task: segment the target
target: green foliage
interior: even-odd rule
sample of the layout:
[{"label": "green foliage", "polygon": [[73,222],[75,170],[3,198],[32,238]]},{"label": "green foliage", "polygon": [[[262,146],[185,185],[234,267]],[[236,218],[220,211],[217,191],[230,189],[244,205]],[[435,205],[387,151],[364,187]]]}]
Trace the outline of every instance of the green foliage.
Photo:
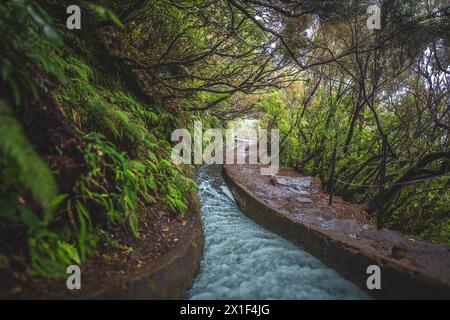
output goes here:
[{"label": "green foliage", "polygon": [[[104,208],[108,222],[115,223],[128,224],[133,234],[139,238],[139,202],[144,200],[144,204],[150,204],[156,201],[148,192],[155,187],[147,176],[145,166],[140,162],[136,160],[130,160],[126,153],[117,151],[115,147],[112,143],[108,142],[100,135],[92,133],[85,137],[89,142],[86,148],[82,151],[85,155],[86,162],[91,168],[89,174],[83,177],[80,187],[80,199],[93,201],[100,205]],[[103,185],[99,182],[107,176],[112,180],[110,185]],[[88,216],[85,211],[82,216]]]},{"label": "green foliage", "polygon": [[[90,134],[85,138],[94,141],[85,149],[86,159],[92,169],[88,177],[90,184],[99,186],[94,181],[98,174],[109,174],[115,178],[113,188],[106,193],[96,195],[87,189],[83,189],[89,199],[93,199],[106,208],[108,220],[113,223],[118,222],[128,222],[133,233],[139,237],[138,225],[139,217],[138,213],[140,201],[148,205],[156,202],[154,197],[160,193],[168,207],[174,211],[183,214],[187,208],[186,194],[194,189],[195,183],[184,175],[167,160],[162,157],[159,161],[155,154],[150,151],[139,160],[131,160],[125,152],[118,152],[113,145],[97,134]],[[119,212],[125,214],[120,217]]]},{"label": "green foliage", "polygon": [[117,16],[110,10],[102,6],[98,5],[90,4],[90,8],[104,21],[111,21],[117,26],[121,28],[125,28],[123,24]]},{"label": "green foliage", "polygon": [[109,137],[117,142],[123,139],[132,144],[131,147],[138,148],[154,148],[156,145],[146,126],[146,121],[153,121],[157,120],[158,115],[141,107],[131,96],[127,95],[121,91],[116,91],[95,85],[95,81],[99,80],[92,68],[83,61],[73,56],[69,56],[65,67],[66,71],[71,79],[70,85],[66,86],[62,92],[58,94],[58,98],[65,108],[68,114],[72,116],[73,121],[81,128],[86,131],[95,131],[100,132]]},{"label": "green foliage", "polygon": [[0,188],[1,194],[6,194],[8,190],[14,188],[18,192],[24,189],[30,192],[33,198],[42,207],[44,214],[43,222],[48,223],[52,216],[53,211],[58,204],[60,199],[57,195],[57,187],[52,173],[45,163],[41,159],[30,144],[23,132],[20,124],[16,119],[10,107],[2,100],[0,100],[0,135],[2,139],[0,146],[0,162],[4,164],[4,169],[0,170],[0,177],[3,182]]},{"label": "green foliage", "polygon": [[[324,190],[328,188],[333,148],[337,146],[337,158],[335,172],[334,191],[348,199],[368,204],[374,204],[378,196],[379,173],[381,142],[381,136],[370,109],[366,108],[360,112],[348,147],[344,148],[353,114],[349,112],[354,104],[353,97],[349,95],[336,96],[334,92],[324,92],[319,89],[306,108],[306,112],[301,116],[303,105],[294,99],[286,97],[293,93],[286,90],[261,96],[258,105],[264,113],[262,119],[267,127],[272,126],[279,128],[281,140],[286,137],[282,146],[281,160],[283,164],[294,167],[305,174],[320,177]],[[448,218],[449,176],[441,176],[422,183],[403,187],[397,196],[385,204],[385,223],[386,227],[421,236],[432,241],[448,243],[449,237]],[[432,150],[439,150],[443,140],[430,138],[437,132],[431,126],[419,135],[416,133],[421,120],[417,123],[412,122],[410,106],[415,103],[414,95],[406,94],[393,103],[394,112],[389,112],[380,105],[375,105],[376,110],[394,148],[398,158],[389,157],[386,174],[388,187],[406,172],[424,154]],[[421,118],[429,117],[426,111],[421,111]]]},{"label": "green foliage", "polygon": [[67,267],[68,266],[74,263],[80,264],[81,260],[77,250],[72,244],[61,240],[60,234],[45,230],[35,230],[30,237],[28,243],[30,252],[31,264],[33,271],[41,275],[51,277],[64,275]]},{"label": "green foliage", "polygon": [[7,95],[11,93],[16,105],[19,105],[23,96],[32,96],[36,97],[40,88],[44,85],[42,78],[36,76],[30,72],[30,69],[35,69],[43,72],[55,77],[60,81],[64,81],[63,73],[59,65],[54,62],[47,48],[59,46],[63,43],[52,25],[51,19],[48,15],[35,1],[21,0],[8,0],[0,3],[0,34],[2,34],[2,40],[0,43],[0,74],[1,92]]},{"label": "green foliage", "polygon": [[137,101],[133,96],[122,91],[115,91],[112,96],[108,97],[110,102],[119,106],[123,109],[128,111],[145,123],[148,128],[157,127],[160,121],[160,117],[163,116],[153,110],[144,106]]},{"label": "green foliage", "polygon": [[195,182],[181,174],[178,169],[173,167],[173,165],[168,160],[162,159],[157,164],[149,163],[156,183],[158,185],[163,196],[164,203],[175,213],[184,214],[187,209],[187,202],[186,195],[195,189]]},{"label": "green foliage", "polygon": [[448,206],[448,200],[450,196],[450,192],[448,187],[450,180],[450,176],[443,176],[428,181],[422,184],[409,186],[404,188],[398,198],[392,212],[387,218],[386,226],[396,229],[402,228],[406,232],[412,234],[417,234],[424,238],[433,240],[438,243],[450,243],[450,214]]},{"label": "green foliage", "polygon": [[[23,97],[39,99],[40,92],[47,92],[50,83],[60,82],[65,85],[53,89],[51,96],[65,111],[84,138],[86,145],[80,146],[79,151],[83,154],[88,172],[80,176],[71,195],[58,195],[56,183],[51,171],[29,143],[15,114],[6,101],[0,100],[0,133],[2,140],[0,147],[0,187],[1,201],[0,218],[24,224],[28,230],[28,244],[31,272],[49,277],[65,275],[66,266],[75,263],[80,264],[90,256],[100,241],[108,241],[108,230],[112,225],[125,227],[136,237],[140,237],[140,221],[147,206],[155,204],[159,200],[174,212],[182,214],[187,210],[187,198],[194,185],[193,181],[184,177],[184,173],[172,166],[167,159],[171,145],[166,139],[174,120],[173,115],[164,115],[155,109],[140,103],[133,95],[124,92],[118,82],[103,79],[98,71],[72,52],[58,47],[61,41],[48,16],[33,1],[10,1],[0,4],[0,29],[5,37],[0,46],[2,50],[1,71],[2,94],[19,106],[23,101]],[[110,11],[95,7],[96,13],[120,25]],[[28,193],[41,208],[42,212],[34,210],[28,200]],[[0,255],[0,268],[7,268],[8,258]],[[54,222],[56,208],[58,211],[58,223]],[[14,94],[10,98],[7,94],[8,90]],[[114,247],[123,247],[113,242]]]},{"label": "green foliage", "polygon": [[110,236],[111,235],[103,231],[101,231],[102,236],[103,238],[103,242],[114,249],[119,250],[123,252],[133,252],[134,250],[133,248],[122,243],[116,239]]},{"label": "green foliage", "polygon": [[[78,261],[76,253],[68,243],[55,239],[56,235],[44,230],[53,218],[55,210],[65,198],[65,195],[57,195],[57,186],[52,173],[28,141],[16,116],[15,112],[6,101],[0,99],[0,135],[2,139],[0,146],[0,218],[25,224],[28,228],[31,265],[36,272],[43,274],[51,274],[56,272],[55,258],[66,262]],[[40,91],[45,91],[50,79],[64,83],[65,79],[60,63],[54,60],[49,49],[59,47],[62,42],[53,26],[50,18],[35,1],[11,0],[0,3],[0,31],[2,38],[0,45],[0,94],[17,106],[26,98],[38,98]],[[30,198],[41,207],[37,212],[32,211],[26,202]],[[7,262],[7,258],[0,263],[3,267]],[[62,275],[62,268],[57,271]]]}]

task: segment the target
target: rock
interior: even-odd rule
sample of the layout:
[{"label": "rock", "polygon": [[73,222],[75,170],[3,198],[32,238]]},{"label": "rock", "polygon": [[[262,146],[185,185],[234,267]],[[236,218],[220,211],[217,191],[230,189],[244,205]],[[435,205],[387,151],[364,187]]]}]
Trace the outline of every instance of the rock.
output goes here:
[{"label": "rock", "polygon": [[275,176],[272,176],[269,181],[270,183],[271,184],[275,186],[277,185],[277,180]]},{"label": "rock", "polygon": [[[303,196],[309,196],[313,192],[317,192],[316,188],[313,188],[313,177],[290,177],[274,176],[268,181],[273,185],[286,186],[291,190]],[[310,202],[308,201],[300,201],[303,202]]]}]

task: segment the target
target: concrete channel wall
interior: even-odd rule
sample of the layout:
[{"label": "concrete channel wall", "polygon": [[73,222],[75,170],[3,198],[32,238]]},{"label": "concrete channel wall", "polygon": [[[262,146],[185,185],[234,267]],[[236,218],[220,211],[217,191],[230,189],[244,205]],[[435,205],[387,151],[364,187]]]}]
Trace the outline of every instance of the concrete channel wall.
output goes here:
[{"label": "concrete channel wall", "polygon": [[153,300],[184,299],[194,280],[200,269],[200,265],[203,253],[204,241],[203,233],[199,209],[196,207],[194,226],[192,232],[185,240],[159,259],[145,271],[139,274],[124,278],[117,281],[112,281],[114,284],[109,287],[102,288],[83,297],[87,299],[138,299]]},{"label": "concrete channel wall", "polygon": [[[375,250],[361,248],[335,238],[318,228],[291,219],[286,215],[275,210],[259,199],[249,190],[244,186],[232,179],[224,166],[223,175],[238,205],[247,216],[262,226],[303,248],[337,271],[344,277],[356,284],[375,298],[384,299],[450,299],[450,286],[436,278],[423,273],[416,269],[380,254]],[[366,283],[368,277],[367,270],[368,265],[377,265],[381,267],[382,279],[382,290],[368,290]]]}]

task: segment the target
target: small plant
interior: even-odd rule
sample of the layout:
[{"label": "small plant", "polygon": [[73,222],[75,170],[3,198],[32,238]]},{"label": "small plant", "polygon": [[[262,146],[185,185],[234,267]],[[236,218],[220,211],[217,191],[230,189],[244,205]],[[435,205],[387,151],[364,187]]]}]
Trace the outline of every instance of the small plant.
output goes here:
[{"label": "small plant", "polygon": [[164,202],[174,213],[184,214],[187,209],[187,201],[186,196],[189,192],[193,191],[196,185],[194,181],[184,176],[167,160],[162,159],[156,164],[152,164],[150,167],[162,194]]},{"label": "small plant", "polygon": [[[0,137],[0,220],[19,225],[26,230],[29,257],[30,273],[51,277],[65,275],[66,265],[83,263],[96,249],[101,241],[107,241],[111,246],[125,250],[134,250],[108,238],[110,228],[123,228],[136,237],[140,237],[140,223],[146,208],[158,202],[167,206],[173,213],[183,214],[187,211],[189,194],[196,184],[168,161],[171,146],[167,139],[175,122],[175,117],[156,108],[142,103],[130,93],[125,92],[118,79],[103,79],[100,72],[79,55],[62,44],[62,40],[48,15],[36,2],[25,0],[9,0],[0,4],[0,31],[3,37],[0,46]],[[45,160],[28,140],[19,117],[21,108],[31,103],[43,103],[41,97],[53,100],[51,106],[56,105],[72,123],[79,138],[85,142],[79,145],[78,151],[82,156],[83,167],[67,194],[59,194],[57,181],[61,181],[58,170],[51,170]],[[103,20],[111,20],[120,27],[120,23],[110,11],[98,6],[91,7]],[[51,146],[52,157],[58,160],[70,158],[62,146]],[[0,269],[9,268],[9,252],[2,251],[0,255]],[[79,46],[84,45],[83,40],[67,33],[64,37]]]},{"label": "small plant", "polygon": [[[62,198],[57,196],[57,186],[51,171],[34,150],[23,133],[21,125],[15,118],[11,108],[7,105],[5,101],[0,100],[0,135],[2,139],[0,146],[0,160],[4,165],[0,173],[1,180],[4,182],[0,188],[1,194],[6,194],[12,190],[21,191],[25,190],[31,193],[32,198],[40,205],[44,213],[42,223],[48,224],[52,218],[52,214]],[[5,216],[13,214],[4,206],[1,207],[5,208],[1,215]]]},{"label": "small plant", "polygon": [[74,263],[80,264],[81,260],[77,250],[74,245],[71,244],[62,240],[60,234],[55,233],[44,229],[39,229],[32,232],[29,241],[29,246],[31,262],[34,271],[42,275],[50,277],[65,275],[65,267]]}]

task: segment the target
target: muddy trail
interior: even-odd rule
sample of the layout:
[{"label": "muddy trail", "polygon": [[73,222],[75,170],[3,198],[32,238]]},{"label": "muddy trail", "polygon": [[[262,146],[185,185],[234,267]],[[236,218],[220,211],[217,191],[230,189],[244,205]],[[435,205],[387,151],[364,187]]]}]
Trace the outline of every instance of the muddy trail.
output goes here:
[{"label": "muddy trail", "polygon": [[221,166],[204,166],[198,171],[197,178],[199,186],[199,193],[205,237],[205,249],[200,273],[188,295],[189,299],[369,299],[370,297],[355,285],[341,277],[336,271],[327,267],[315,257],[286,240],[266,230],[249,219],[242,213],[236,204],[222,177]]}]

